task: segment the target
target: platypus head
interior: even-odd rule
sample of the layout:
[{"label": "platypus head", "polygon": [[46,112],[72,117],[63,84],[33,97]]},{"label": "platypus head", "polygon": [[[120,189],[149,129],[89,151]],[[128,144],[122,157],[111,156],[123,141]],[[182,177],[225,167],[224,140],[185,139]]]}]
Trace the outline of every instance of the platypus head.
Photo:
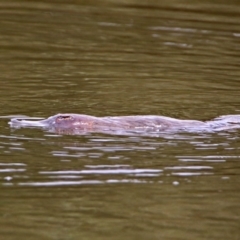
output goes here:
[{"label": "platypus head", "polygon": [[90,129],[93,121],[92,117],[87,115],[73,114],[58,114],[53,116],[46,119],[37,121],[35,120],[28,120],[15,118],[10,120],[9,124],[13,127],[15,128],[28,127],[38,127],[50,130],[58,131],[59,130],[72,130],[76,129],[81,130],[85,130]]}]

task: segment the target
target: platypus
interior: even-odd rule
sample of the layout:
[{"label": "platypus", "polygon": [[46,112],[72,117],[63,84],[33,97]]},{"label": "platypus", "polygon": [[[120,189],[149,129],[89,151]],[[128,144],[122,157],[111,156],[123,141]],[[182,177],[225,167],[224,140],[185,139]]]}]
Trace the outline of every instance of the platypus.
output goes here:
[{"label": "platypus", "polygon": [[105,117],[97,117],[88,115],[69,113],[58,114],[42,120],[30,120],[14,118],[9,122],[10,126],[14,128],[29,127],[39,127],[53,132],[60,133],[83,134],[89,132],[127,132],[152,132],[156,133],[163,132],[194,132],[205,131],[210,132],[219,131],[237,128],[240,128],[240,115],[229,115],[221,116],[209,121],[187,120],[183,120],[164,116],[150,115],[128,116],[123,116],[113,117],[109,116]]}]

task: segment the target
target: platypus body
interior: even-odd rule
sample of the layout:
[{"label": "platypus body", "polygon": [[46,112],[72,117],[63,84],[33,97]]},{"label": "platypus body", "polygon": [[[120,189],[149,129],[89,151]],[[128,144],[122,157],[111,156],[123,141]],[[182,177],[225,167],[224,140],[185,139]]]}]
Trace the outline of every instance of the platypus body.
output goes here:
[{"label": "platypus body", "polygon": [[58,114],[42,120],[30,120],[14,118],[9,122],[10,126],[14,128],[29,127],[39,127],[54,132],[62,134],[82,134],[90,132],[112,133],[115,132],[151,132],[155,133],[168,132],[199,132],[203,131],[212,132],[240,128],[240,115],[229,115],[221,116],[212,120],[208,121],[188,120],[184,120],[162,116],[149,115],[135,116],[104,117],[98,117],[87,115],[67,113],[68,114]]}]

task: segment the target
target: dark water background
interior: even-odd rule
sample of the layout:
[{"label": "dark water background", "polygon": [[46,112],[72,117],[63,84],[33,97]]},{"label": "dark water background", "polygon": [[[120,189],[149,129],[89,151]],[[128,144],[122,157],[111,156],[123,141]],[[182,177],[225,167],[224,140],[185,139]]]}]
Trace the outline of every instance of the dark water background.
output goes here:
[{"label": "dark water background", "polygon": [[113,115],[154,114],[180,118],[205,120],[224,114],[240,114],[240,1],[173,1],[137,1],[132,0],[118,1],[31,1],[0,1],[0,116],[0,212],[0,239],[64,239],[229,239],[240,239],[240,144],[239,131],[224,132],[216,134],[181,134],[158,137],[137,136],[133,137],[96,134],[81,136],[61,136],[35,129],[10,130],[6,116],[19,114],[34,117],[46,117],[61,112],[81,113],[99,116]]}]

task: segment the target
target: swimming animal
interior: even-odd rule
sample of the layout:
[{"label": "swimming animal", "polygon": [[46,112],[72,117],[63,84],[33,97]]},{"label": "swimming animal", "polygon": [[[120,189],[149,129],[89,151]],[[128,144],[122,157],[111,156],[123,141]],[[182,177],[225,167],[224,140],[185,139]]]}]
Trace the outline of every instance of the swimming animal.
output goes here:
[{"label": "swimming animal", "polygon": [[208,121],[188,120],[183,120],[169,117],[152,115],[129,116],[107,117],[98,117],[87,115],[68,113],[63,114],[58,114],[42,120],[26,120],[32,118],[12,118],[9,123],[12,128],[33,127],[38,127],[53,132],[61,134],[85,134],[90,132],[113,133],[150,133],[181,132],[213,132],[240,128],[240,115],[226,115],[218,117]]}]

